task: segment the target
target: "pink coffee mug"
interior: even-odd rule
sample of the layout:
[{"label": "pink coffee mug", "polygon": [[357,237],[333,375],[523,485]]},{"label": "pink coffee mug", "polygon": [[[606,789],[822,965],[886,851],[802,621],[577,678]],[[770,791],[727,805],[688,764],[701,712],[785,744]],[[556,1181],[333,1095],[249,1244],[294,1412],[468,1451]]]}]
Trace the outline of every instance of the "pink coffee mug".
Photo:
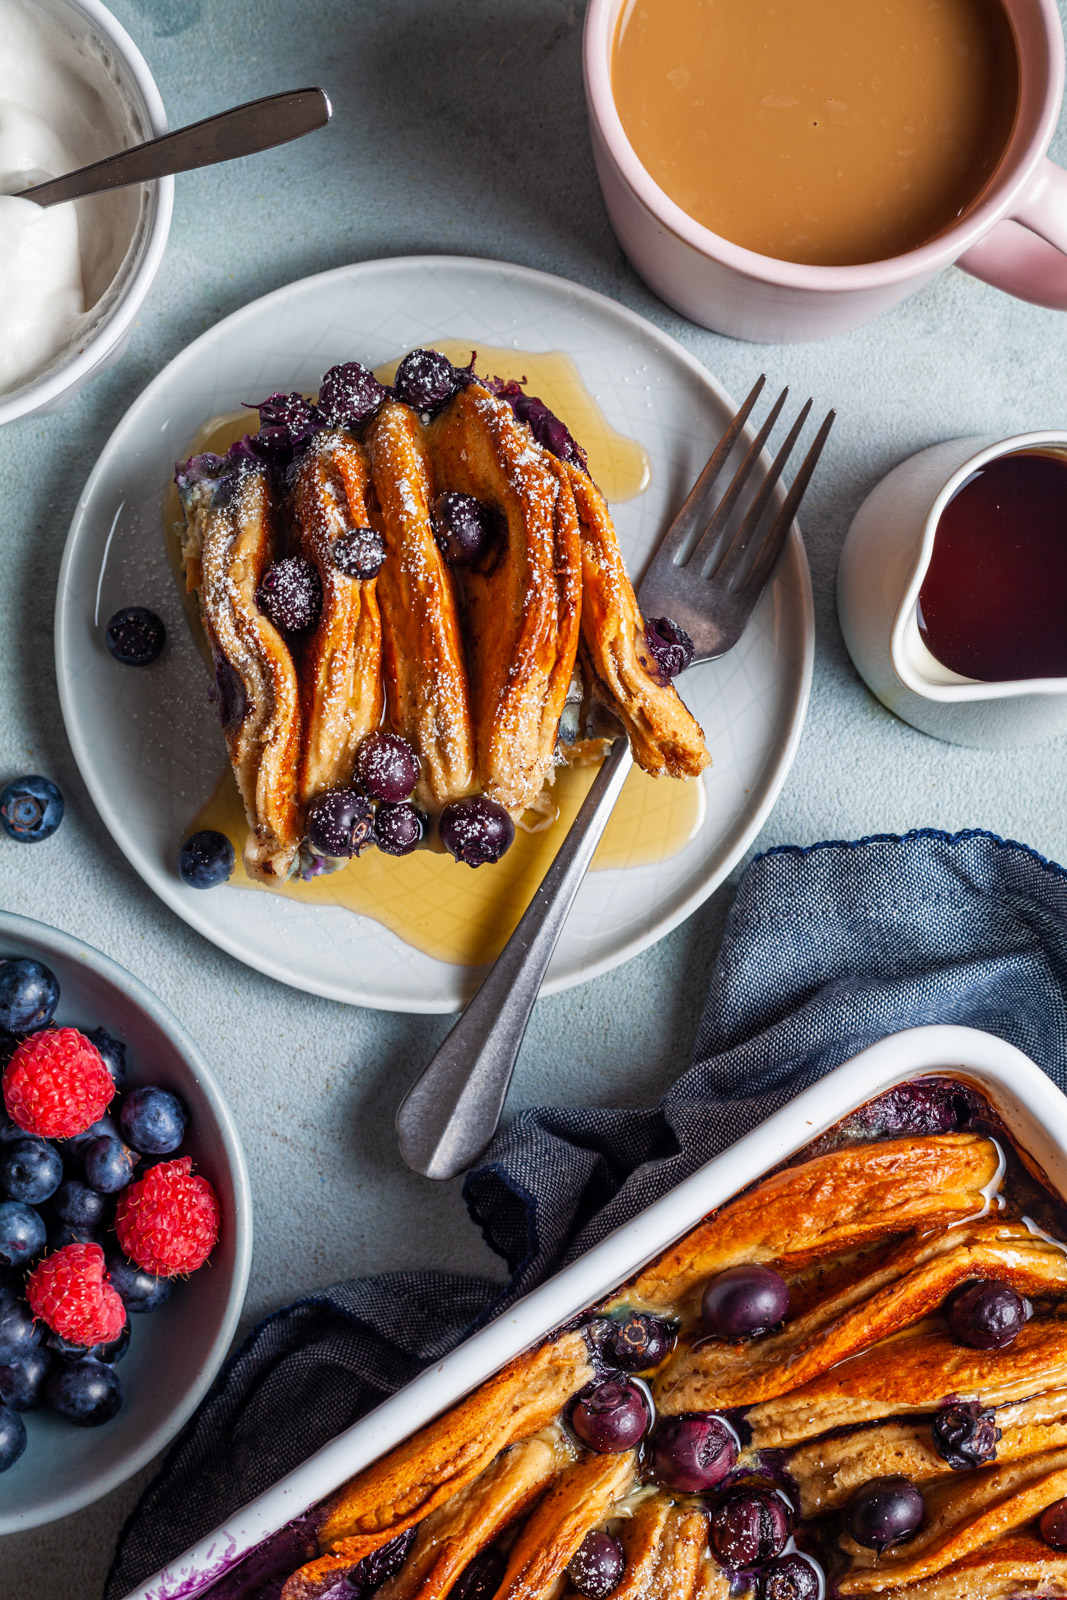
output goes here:
[{"label": "pink coffee mug", "polygon": [[640,162],[624,132],[611,89],[611,55],[618,16],[627,0],[589,0],[584,33],[584,78],[594,154],[603,195],[615,232],[636,270],[664,300],[700,325],[743,339],[767,342],[812,340],[848,330],[904,299],[953,263],[986,282],[1036,304],[1067,311],[1067,172],[1049,161],[1045,153],[1057,124],[1064,87],[1064,42],[1056,0],[1001,0],[1016,39],[1020,72],[1019,106],[1009,143],[980,200],[956,225],[917,249],[883,261],[847,266],[811,266],[765,257],[722,238],[693,219],[663,192]]}]

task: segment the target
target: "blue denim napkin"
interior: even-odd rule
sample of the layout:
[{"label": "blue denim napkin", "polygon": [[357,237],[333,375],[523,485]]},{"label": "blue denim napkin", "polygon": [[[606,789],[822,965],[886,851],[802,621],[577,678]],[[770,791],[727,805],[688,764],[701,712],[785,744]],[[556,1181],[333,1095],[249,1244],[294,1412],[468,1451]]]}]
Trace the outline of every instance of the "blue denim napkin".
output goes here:
[{"label": "blue denim napkin", "polygon": [[105,1594],[117,1600],[564,1262],[580,1254],[855,1052],[892,1032],[924,1023],[964,1023],[998,1034],[1034,1058],[1061,1088],[1067,1087],[1067,872],[1026,847],[976,830],[955,835],[927,831],[777,849],[755,859],[739,884],[701,1018],[694,1060],[657,1107],[642,1110],[556,1109],[527,1111],[498,1137],[464,1187],[469,1211],[512,1273],[507,1285],[428,1272],[395,1274],[334,1285],[266,1318],[229,1361],[202,1406],[181,1434],[123,1530]]}]

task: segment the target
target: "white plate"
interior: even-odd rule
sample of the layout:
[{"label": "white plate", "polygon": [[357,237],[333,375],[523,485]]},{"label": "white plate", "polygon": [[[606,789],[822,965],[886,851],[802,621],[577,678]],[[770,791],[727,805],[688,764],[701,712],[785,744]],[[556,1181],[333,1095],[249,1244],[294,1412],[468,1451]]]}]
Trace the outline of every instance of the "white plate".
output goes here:
[{"label": "white plate", "polygon": [[[225,764],[221,735],[206,696],[204,667],[184,621],[162,540],[160,500],[174,463],[204,420],[279,389],[314,389],[329,366],[353,358],[375,366],[417,345],[451,337],[478,344],[567,352],[614,428],[643,442],[652,463],[651,487],[617,509],[617,530],[631,571],[638,573],[736,407],[696,359],[643,318],[582,286],[520,267],[466,258],[422,257],[361,263],[295,282],[243,308],[204,334],[157,375],[119,424],[89,478],[72,523],[60,577],[56,616],[57,675],[66,728],[83,777],[108,828],[131,863],[167,904],[207,938],[255,968],[306,991],[356,1004],[410,1012],[456,1011],[478,983],[478,971],[427,957],[379,925],[338,907],[301,906],[292,899],[228,886],[205,893],[183,885],[174,867],[180,839]],[[605,971],[644,949],[684,919],[722,881],[756,836],[775,801],[796,750],[810,689],[814,631],[810,575],[797,528],[741,643],[726,658],[687,673],[684,691],[712,750],[703,825],[682,852],[658,864],[590,873],[580,891],[548,972],[544,993],[557,992]],[[115,609],[135,602],[157,609],[168,623],[170,645],[156,666],[130,670],[115,664],[104,647],[103,626]]]}]

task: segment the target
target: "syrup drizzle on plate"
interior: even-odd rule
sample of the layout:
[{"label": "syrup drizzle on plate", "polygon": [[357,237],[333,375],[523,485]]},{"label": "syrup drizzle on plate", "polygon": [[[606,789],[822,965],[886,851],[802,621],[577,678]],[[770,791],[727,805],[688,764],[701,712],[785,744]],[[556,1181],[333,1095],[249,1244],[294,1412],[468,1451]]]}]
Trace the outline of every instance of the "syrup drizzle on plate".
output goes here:
[{"label": "syrup drizzle on plate", "polygon": [[[207,801],[189,821],[187,832],[213,827],[233,840],[239,858],[230,885],[316,904],[340,906],[383,924],[406,943],[437,959],[466,967],[494,961],[529,903],[592,782],[595,767],[558,768],[550,796],[559,813],[556,822],[536,832],[518,829],[511,849],[495,866],[472,869],[433,849],[423,849],[401,859],[371,849],[336,873],[268,888],[247,878],[239,856],[247,825],[233,775],[227,767]],[[561,418],[587,452],[590,471],[610,503],[625,500],[642,493],[650,481],[649,457],[643,446],[612,428],[569,357],[559,352],[536,353],[477,345],[477,372],[521,380]],[[653,779],[635,767],[630,774],[592,862],[592,870],[635,867],[668,859],[686,846],[702,826],[706,802],[702,780]],[[220,453],[255,425],[255,414],[244,411],[209,419],[189,444],[188,455],[208,450]],[[163,513],[166,544],[179,586],[184,595],[177,531],[182,516],[173,482],[165,492]],[[431,343],[459,365],[468,363],[474,345],[458,340],[436,340]],[[203,641],[193,597],[186,597],[186,612],[198,640]],[[378,368],[376,376],[389,382],[398,362]]]}]

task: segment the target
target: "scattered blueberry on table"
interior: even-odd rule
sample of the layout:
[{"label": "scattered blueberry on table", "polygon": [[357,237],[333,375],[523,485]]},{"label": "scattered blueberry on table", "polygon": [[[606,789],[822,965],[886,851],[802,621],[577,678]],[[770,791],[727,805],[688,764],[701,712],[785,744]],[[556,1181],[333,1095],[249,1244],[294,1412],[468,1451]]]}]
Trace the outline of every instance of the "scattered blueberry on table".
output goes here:
[{"label": "scattered blueberry on table", "polygon": [[20,843],[42,842],[52,836],[60,825],[64,812],[64,797],[53,781],[39,774],[27,774],[9,781],[0,792],[0,822],[7,836]]}]

